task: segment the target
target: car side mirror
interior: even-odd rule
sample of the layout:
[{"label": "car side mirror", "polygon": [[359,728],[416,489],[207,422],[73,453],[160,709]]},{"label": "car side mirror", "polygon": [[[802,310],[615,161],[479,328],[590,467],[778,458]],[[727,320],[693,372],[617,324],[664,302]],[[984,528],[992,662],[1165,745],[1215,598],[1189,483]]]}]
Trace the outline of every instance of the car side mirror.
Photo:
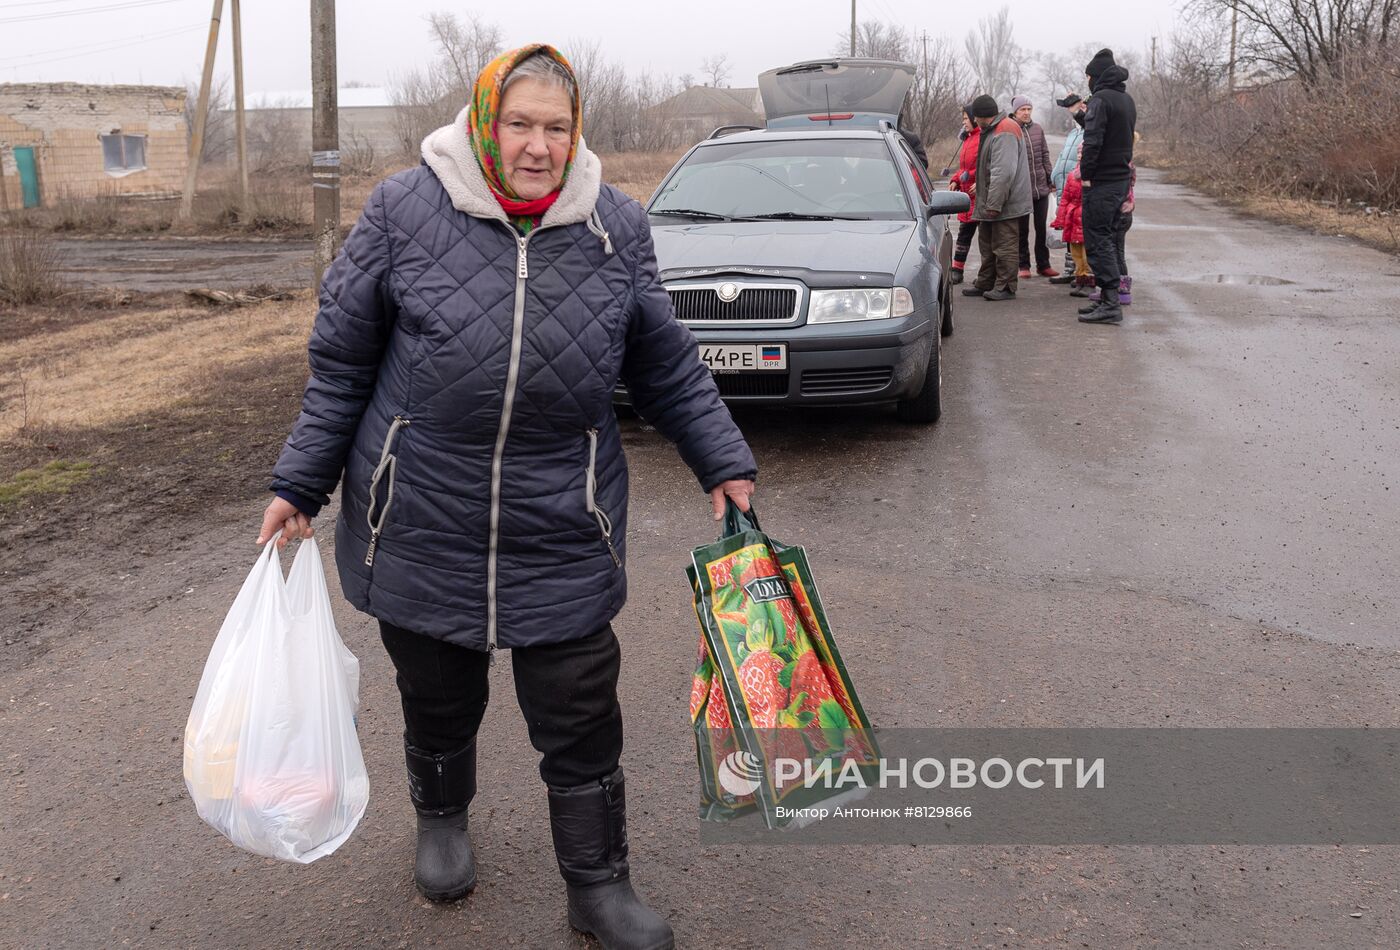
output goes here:
[{"label": "car side mirror", "polygon": [[955,214],[969,211],[971,206],[970,198],[967,194],[955,191],[938,191],[931,197],[928,216]]}]

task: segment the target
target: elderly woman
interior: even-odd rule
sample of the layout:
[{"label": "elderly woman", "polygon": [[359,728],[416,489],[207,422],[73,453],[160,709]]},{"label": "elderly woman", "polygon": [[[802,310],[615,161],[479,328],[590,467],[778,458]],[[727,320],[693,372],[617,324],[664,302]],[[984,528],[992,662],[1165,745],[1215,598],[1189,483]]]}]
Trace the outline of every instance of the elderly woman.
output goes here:
[{"label": "elderly woman", "polygon": [[476,790],[476,734],[487,704],[489,667],[496,649],[512,649],[514,685],[547,790],[556,859],[567,886],[569,923],[612,948],[671,947],[671,928],[637,898],[628,880],[617,637],[609,625],[624,603],[628,476],[611,399],[619,380],[627,385],[636,409],[680,449],[719,517],[728,498],[746,510],[756,471],[753,456],[722,402],[690,332],[676,321],[659,276],[646,216],[638,204],[600,181],[602,166],[580,138],[581,102],[572,69],[554,48],[537,44],[502,54],[482,71],[468,107],[422,143],[423,165],[382,181],[325,279],[309,348],[311,371],[301,413],[277,463],[261,536],[303,537],[339,480],[343,486],[335,549],[343,591],[355,606],[377,618],[402,698],[410,795],[419,816],[415,884],[431,900],[455,900],[474,888],[476,872],[467,830],[467,808]]}]

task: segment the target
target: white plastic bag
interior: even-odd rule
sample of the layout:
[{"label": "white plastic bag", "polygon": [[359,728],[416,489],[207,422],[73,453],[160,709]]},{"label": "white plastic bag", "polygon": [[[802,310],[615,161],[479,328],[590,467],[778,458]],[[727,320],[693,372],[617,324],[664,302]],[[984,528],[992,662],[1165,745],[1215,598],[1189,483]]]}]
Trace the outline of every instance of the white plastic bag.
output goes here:
[{"label": "white plastic bag", "polygon": [[332,853],[351,835],[368,802],[368,780],[354,723],[358,700],[358,661],[344,645],[335,629],[319,549],[314,539],[302,541],[286,582],[282,576],[274,539],[264,549],[226,617],[207,661],[185,731],[184,778],[201,818],[241,848],[257,854],[305,864]]}]

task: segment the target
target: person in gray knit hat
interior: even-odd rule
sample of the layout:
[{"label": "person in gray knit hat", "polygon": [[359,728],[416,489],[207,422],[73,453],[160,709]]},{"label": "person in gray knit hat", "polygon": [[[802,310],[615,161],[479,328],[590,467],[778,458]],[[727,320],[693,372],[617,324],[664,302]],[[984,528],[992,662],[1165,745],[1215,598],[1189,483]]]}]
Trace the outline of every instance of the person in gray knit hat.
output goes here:
[{"label": "person in gray knit hat", "polygon": [[1020,219],[1031,212],[1032,200],[1025,131],[1018,122],[1000,111],[996,102],[990,95],[980,95],[972,102],[972,111],[981,135],[975,180],[977,201],[972,218],[978,222],[978,240],[981,263],[975,282],[961,292],[965,296],[981,296],[991,301],[1012,300],[1016,293]]},{"label": "person in gray knit hat", "polygon": [[1032,212],[1020,220],[1018,253],[1019,277],[1030,277],[1032,264],[1030,238],[1031,224],[1035,226],[1035,273],[1046,278],[1058,276],[1058,272],[1051,266],[1047,237],[1047,223],[1049,198],[1054,190],[1051,178],[1053,166],[1045,133],[1041,125],[1032,120],[1033,105],[1028,97],[1016,96],[1011,101],[1011,114],[1025,131],[1032,193]]}]

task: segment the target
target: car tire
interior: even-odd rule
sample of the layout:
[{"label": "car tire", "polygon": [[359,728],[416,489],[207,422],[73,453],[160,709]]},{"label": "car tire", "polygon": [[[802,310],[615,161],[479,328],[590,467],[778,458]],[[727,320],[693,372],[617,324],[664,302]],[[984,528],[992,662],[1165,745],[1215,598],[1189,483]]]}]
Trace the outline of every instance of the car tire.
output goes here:
[{"label": "car tire", "polygon": [[943,288],[941,309],[942,315],[939,331],[942,338],[950,337],[954,331],[953,296],[950,282],[944,281]]},{"label": "car tire", "polygon": [[933,335],[931,353],[924,383],[920,391],[909,399],[901,400],[896,403],[896,417],[902,422],[918,424],[929,424],[938,421],[941,414],[941,351],[940,336]]}]

